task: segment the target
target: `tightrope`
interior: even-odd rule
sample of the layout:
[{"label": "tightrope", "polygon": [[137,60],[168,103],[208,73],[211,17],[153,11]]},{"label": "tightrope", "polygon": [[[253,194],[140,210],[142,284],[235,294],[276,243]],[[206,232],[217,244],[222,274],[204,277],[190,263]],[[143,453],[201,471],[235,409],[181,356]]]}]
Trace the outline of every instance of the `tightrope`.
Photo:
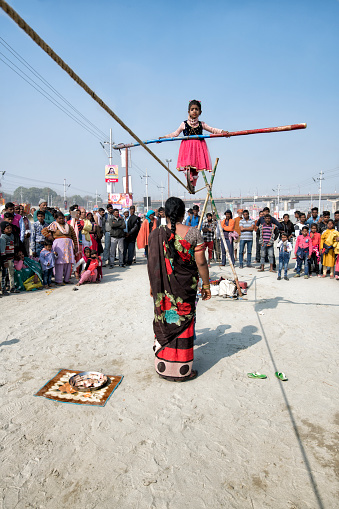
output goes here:
[{"label": "tightrope", "polygon": [[31,27],[8,3],[3,0],[0,0],[0,6],[3,10],[23,31],[65,71],[77,84],[83,88],[85,92],[103,108],[113,119],[137,141],[150,155],[186,189],[187,188],[182,182],[144,143],[113,111],[73,70],[66,63]]}]

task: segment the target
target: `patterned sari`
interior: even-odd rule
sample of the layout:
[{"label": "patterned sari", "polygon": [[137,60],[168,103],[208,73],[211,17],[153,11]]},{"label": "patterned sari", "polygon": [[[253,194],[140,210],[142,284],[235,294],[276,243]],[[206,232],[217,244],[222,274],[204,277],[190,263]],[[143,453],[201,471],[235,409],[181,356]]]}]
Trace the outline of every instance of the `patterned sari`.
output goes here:
[{"label": "patterned sari", "polygon": [[196,298],[198,278],[198,272],[194,254],[194,249],[197,243],[197,235],[201,236],[197,229],[191,227],[184,239],[176,234],[175,241],[176,257],[172,259],[168,242],[174,237],[172,233],[167,226],[161,226],[150,233],[149,240],[148,273],[154,301],[154,318],[153,325],[155,337],[154,349],[155,353],[155,368],[157,373],[166,378],[186,378],[191,374],[193,359],[193,345],[195,329]]}]

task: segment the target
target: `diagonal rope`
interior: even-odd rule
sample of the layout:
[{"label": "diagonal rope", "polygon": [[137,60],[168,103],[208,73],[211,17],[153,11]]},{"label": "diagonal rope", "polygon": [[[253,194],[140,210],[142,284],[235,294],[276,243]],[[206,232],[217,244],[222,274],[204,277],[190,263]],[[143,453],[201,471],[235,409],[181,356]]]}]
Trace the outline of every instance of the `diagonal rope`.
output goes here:
[{"label": "diagonal rope", "polygon": [[182,182],[143,142],[105,103],[61,58],[28,24],[8,3],[3,0],[0,0],[0,6],[19,27],[44,51],[89,95],[125,130],[167,171],[186,189],[189,190]]}]

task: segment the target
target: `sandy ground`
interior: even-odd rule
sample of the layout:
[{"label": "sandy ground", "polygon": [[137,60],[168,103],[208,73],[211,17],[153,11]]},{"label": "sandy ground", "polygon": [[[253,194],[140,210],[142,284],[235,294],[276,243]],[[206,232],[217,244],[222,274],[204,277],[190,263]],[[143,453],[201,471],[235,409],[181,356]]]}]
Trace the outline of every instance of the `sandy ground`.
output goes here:
[{"label": "sandy ground", "polygon": [[[139,256],[140,263],[132,268],[106,270],[103,284],[83,286],[77,293],[67,286],[47,294],[43,291],[1,298],[1,350],[0,505],[2,509],[25,508],[62,509],[67,507],[80,508],[134,509],[273,508],[278,509],[337,508],[339,491],[338,428],[338,330],[339,282],[314,278],[277,281],[276,275],[243,268],[240,279],[250,282],[248,300],[234,301],[217,297],[198,304],[195,364],[200,376],[192,382],[181,384],[170,383],[158,378],[153,367],[152,305],[144,260]],[[64,404],[33,396],[60,368],[93,369],[125,376],[123,381],[104,408]],[[259,371],[268,375],[266,380],[248,380],[246,372]],[[273,377],[276,370],[285,372],[290,380],[283,383]],[[229,272],[216,266],[210,271],[213,276],[225,275]]]}]

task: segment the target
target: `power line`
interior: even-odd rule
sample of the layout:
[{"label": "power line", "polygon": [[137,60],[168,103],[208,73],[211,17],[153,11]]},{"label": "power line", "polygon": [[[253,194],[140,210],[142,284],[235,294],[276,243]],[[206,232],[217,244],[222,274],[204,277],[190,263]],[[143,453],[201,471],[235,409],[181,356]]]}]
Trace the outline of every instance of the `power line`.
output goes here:
[{"label": "power line", "polygon": [[[1,52],[0,53],[7,60],[19,70],[22,74],[21,74],[12,67],[0,57],[0,60],[19,76],[26,82],[58,108],[71,118],[82,127],[95,137],[100,140],[103,138],[97,134],[84,124],[71,113],[62,105],[47,92],[23,71],[17,66]],[[33,85],[29,80],[31,80],[36,86]],[[23,73],[28,79],[24,78]]]},{"label": "power line", "polygon": [[169,173],[186,189],[187,188],[174,173],[169,170],[162,160],[130,129],[113,111],[72,69],[66,63],[32,28],[5,0],[0,0],[0,6],[19,27],[48,55],[89,95],[95,101],[125,130],[163,167]]},{"label": "power line", "polygon": [[102,131],[76,108],[61,94],[37,71],[13,48],[1,37],[0,43],[16,58],[29,70],[39,79],[51,90],[71,108],[89,124],[98,131],[98,133],[106,139],[108,135]]}]

